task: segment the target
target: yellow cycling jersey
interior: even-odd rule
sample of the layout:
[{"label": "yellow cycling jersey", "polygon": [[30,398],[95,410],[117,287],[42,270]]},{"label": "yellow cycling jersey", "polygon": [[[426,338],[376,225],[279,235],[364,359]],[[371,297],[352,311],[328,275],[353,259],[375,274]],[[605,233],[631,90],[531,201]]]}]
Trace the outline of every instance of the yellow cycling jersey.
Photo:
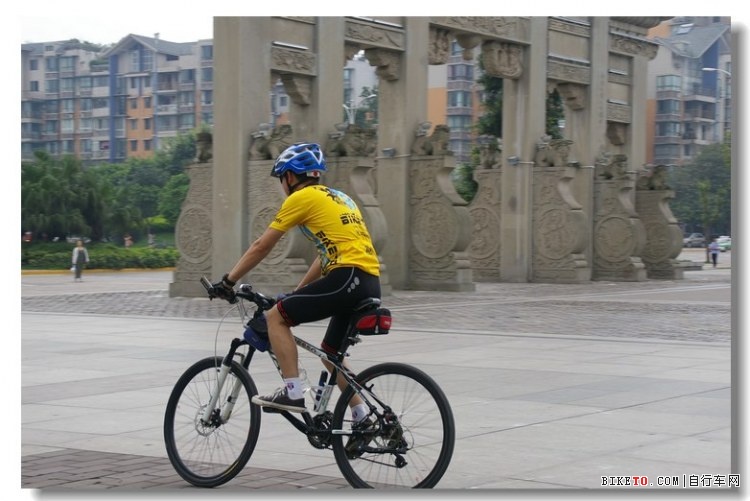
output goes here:
[{"label": "yellow cycling jersey", "polygon": [[354,266],[372,275],[379,276],[379,261],[361,213],[354,201],[343,192],[321,185],[310,185],[290,194],[283,203],[269,227],[284,232],[297,225],[304,235],[316,245],[321,261],[323,275],[336,268]]}]

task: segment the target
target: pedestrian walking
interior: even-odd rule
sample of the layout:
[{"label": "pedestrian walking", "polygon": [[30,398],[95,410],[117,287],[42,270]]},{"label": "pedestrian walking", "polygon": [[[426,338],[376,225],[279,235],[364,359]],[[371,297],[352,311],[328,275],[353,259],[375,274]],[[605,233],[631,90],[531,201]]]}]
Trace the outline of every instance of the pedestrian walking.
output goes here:
[{"label": "pedestrian walking", "polygon": [[85,248],[82,240],[77,240],[76,246],[73,250],[72,257],[72,264],[74,268],[75,276],[74,281],[78,282],[82,280],[82,273],[84,265],[89,262],[89,256],[86,248]]},{"label": "pedestrian walking", "polygon": [[710,253],[714,269],[717,267],[718,257],[720,251],[720,247],[718,243],[716,238],[713,238],[708,248]]}]

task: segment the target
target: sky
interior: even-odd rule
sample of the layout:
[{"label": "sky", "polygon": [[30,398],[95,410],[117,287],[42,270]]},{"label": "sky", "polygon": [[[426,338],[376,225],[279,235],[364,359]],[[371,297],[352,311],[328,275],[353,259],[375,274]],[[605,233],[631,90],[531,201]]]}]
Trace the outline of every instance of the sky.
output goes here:
[{"label": "sky", "polygon": [[[73,38],[100,44],[113,44],[129,34],[152,36],[158,32],[161,39],[174,42],[189,42],[213,37],[213,16],[227,15],[236,16],[281,15],[280,6],[290,15],[341,15],[341,10],[335,8],[334,2],[312,2],[300,0],[290,0],[269,7],[270,2],[245,2],[234,0],[210,0],[206,2],[177,2],[173,0],[129,0],[123,4],[112,4],[96,0],[70,0],[66,2],[47,0],[35,0],[31,9],[10,6],[17,10],[18,23],[11,23],[7,28],[20,30],[17,40],[22,43],[55,41]],[[584,12],[569,12],[565,15],[642,15],[646,12],[650,15],[716,15],[712,4],[699,0],[682,0],[678,11],[654,12],[653,2],[645,0],[631,0],[618,6],[616,13],[610,3],[603,11],[587,6]],[[431,4],[429,15],[560,15],[560,4],[551,0],[535,1],[533,10],[523,3],[503,4],[499,13],[497,4],[486,2],[488,6],[472,5],[470,11],[458,13]],[[423,9],[408,7],[413,10],[405,10],[405,3],[392,0],[380,0],[367,8],[375,10],[367,13],[356,13],[358,3],[348,2],[344,4],[351,15],[427,15]],[[725,6],[719,15],[732,15]],[[627,13],[634,8],[640,13]]]}]

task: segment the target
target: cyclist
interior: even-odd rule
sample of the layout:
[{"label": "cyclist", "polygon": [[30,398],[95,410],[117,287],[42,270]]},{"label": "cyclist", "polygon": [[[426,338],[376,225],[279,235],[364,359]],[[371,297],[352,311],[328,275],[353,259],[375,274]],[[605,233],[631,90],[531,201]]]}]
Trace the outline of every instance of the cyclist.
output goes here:
[{"label": "cyclist", "polygon": [[[359,209],[351,198],[342,192],[320,184],[320,176],[327,170],[324,156],[318,143],[295,143],[283,151],[275,161],[270,175],[278,178],[287,197],[271,223],[261,236],[255,240],[230,271],[214,287],[220,297],[232,300],[234,283],[259,264],[287,231],[296,226],[316,245],[318,255],[294,291],[280,299],[273,308],[266,312],[270,343],[281,369],[284,386],[268,396],[254,396],[251,401],[258,405],[295,412],[305,412],[303,389],[298,370],[298,353],[290,327],[331,317],[322,345],[323,350],[335,355],[339,349],[352,314],[352,309],[361,299],[381,296],[378,258]],[[370,424],[363,421],[369,410],[356,394],[351,403],[353,421],[364,427]],[[346,386],[345,380],[340,375],[337,382],[342,391]],[[329,371],[333,367],[324,362]]]}]

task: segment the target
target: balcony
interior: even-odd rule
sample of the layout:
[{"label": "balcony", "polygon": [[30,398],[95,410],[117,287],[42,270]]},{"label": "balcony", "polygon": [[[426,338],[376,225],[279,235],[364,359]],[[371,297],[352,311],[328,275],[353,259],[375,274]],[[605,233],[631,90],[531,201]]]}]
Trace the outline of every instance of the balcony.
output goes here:
[{"label": "balcony", "polygon": [[655,122],[678,122],[682,121],[682,115],[679,113],[665,113],[661,114],[655,114]]},{"label": "balcony", "polygon": [[178,110],[177,105],[175,104],[169,104],[167,105],[158,105],[156,108],[156,113],[159,114],[176,114]]}]

